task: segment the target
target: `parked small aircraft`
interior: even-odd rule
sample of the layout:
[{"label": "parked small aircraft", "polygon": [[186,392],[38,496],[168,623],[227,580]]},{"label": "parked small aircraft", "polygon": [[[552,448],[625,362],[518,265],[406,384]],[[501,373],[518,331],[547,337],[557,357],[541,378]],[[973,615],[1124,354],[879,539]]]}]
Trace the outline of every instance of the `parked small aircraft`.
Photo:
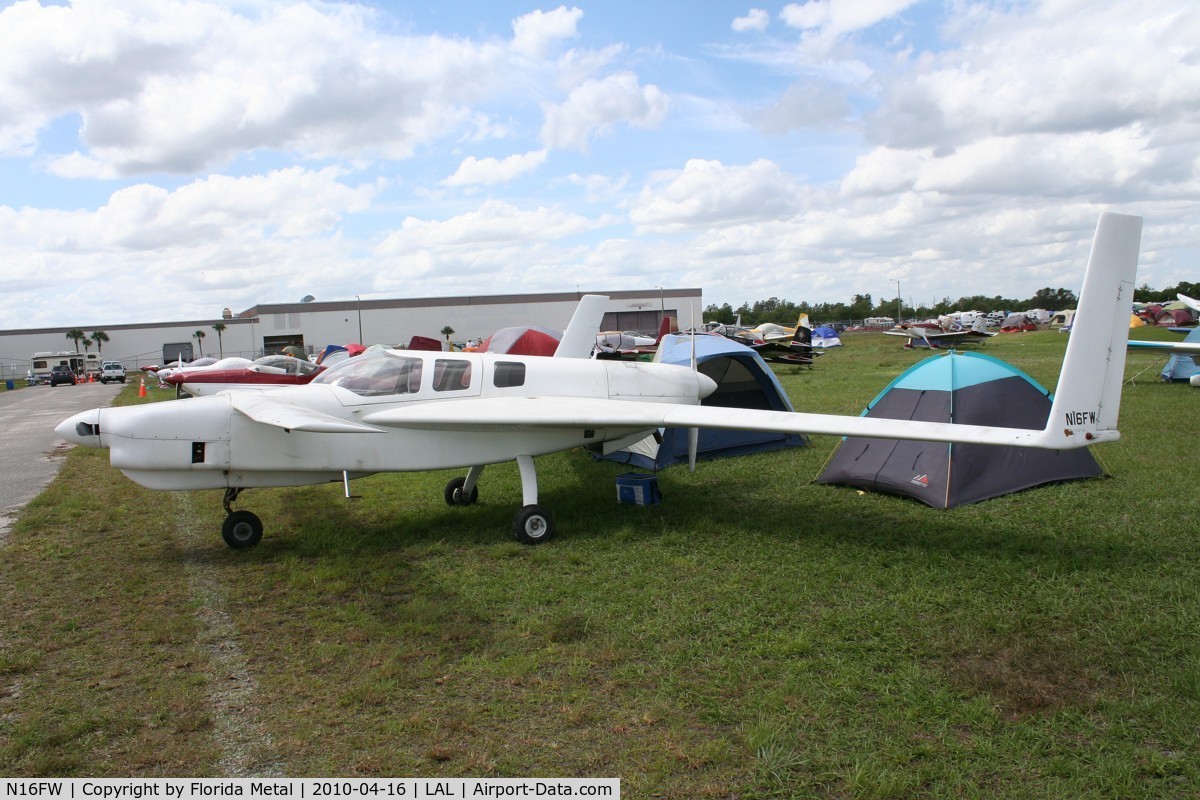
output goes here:
[{"label": "parked small aircraft", "polygon": [[812,343],[812,329],[807,313],[801,313],[795,328],[791,328],[770,324],[752,330],[760,331],[758,335],[763,337],[763,345],[756,348],[763,359],[770,362],[812,366],[814,358],[823,354],[823,350],[814,350]]},{"label": "parked small aircraft", "polygon": [[652,336],[636,331],[602,331],[597,334],[595,354],[597,358],[636,358],[653,355],[657,350],[664,336],[672,332],[673,319],[663,315],[657,334]]},{"label": "parked small aircraft", "polygon": [[180,393],[196,397],[216,394],[229,389],[267,389],[307,384],[327,367],[289,355],[275,354],[263,357],[251,362],[244,359],[226,360],[203,368],[174,370],[163,379],[164,383],[175,386]]},{"label": "parked small aircraft", "polygon": [[258,544],[263,524],[252,512],[229,508],[244,489],[341,481],[348,497],[350,479],[376,472],[468,468],[445,486],[445,501],[454,507],[476,503],[479,480],[485,465],[516,460],[522,484],[523,505],[512,523],[515,537],[526,544],[544,541],[554,533],[553,513],[539,505],[534,457],[581,446],[609,452],[639,440],[660,427],[741,429],[1069,449],[1120,438],[1116,428],[1142,219],[1108,212],[1100,216],[1072,332],[1046,429],[1035,430],[706,406],[700,402],[717,388],[713,380],[694,368],[658,362],[589,359],[606,301],[593,295],[583,297],[554,357],[384,350],[349,360],[308,385],[261,392],[229,392],[207,397],[87,411],[63,421],[55,430],[71,443],[109,449],[111,464],[142,485],[161,490],[225,489],[223,538],[234,549]]},{"label": "parked small aircraft", "polygon": [[801,312],[795,326],[786,326],[775,323],[763,323],[750,329],[751,333],[769,343],[775,342],[785,344],[793,338],[798,328],[803,327],[811,328],[807,313]]},{"label": "parked small aircraft", "polygon": [[1200,313],[1200,300],[1192,298],[1181,293],[1177,293],[1177,299],[1187,307],[1193,311]]},{"label": "parked small aircraft", "polygon": [[965,327],[946,317],[928,323],[908,324],[898,326],[883,332],[888,335],[903,337],[908,339],[904,346],[910,348],[917,346],[932,348],[981,344],[995,334],[986,330],[986,318],[980,317],[969,327]]},{"label": "parked small aircraft", "polygon": [[705,331],[731,339],[753,350],[758,350],[766,345],[766,341],[751,332],[749,328],[741,324],[740,315],[734,324],[711,323],[706,324]]}]

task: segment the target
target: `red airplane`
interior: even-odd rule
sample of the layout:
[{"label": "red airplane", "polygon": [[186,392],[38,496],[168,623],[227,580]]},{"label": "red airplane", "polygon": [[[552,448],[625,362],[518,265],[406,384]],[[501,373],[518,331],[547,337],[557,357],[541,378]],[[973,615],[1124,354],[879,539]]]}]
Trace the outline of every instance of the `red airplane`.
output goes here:
[{"label": "red airplane", "polygon": [[269,355],[252,362],[247,366],[225,369],[204,368],[191,370],[178,369],[164,379],[165,383],[176,386],[178,393],[194,396],[209,396],[228,389],[256,389],[261,390],[307,384],[327,367],[288,355]]}]

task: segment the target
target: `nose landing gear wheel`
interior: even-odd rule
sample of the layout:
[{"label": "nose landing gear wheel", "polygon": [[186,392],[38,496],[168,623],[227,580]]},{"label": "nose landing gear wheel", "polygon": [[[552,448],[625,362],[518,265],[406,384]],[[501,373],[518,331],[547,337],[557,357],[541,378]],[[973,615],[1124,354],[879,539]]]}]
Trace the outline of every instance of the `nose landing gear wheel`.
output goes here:
[{"label": "nose landing gear wheel", "polygon": [[235,549],[243,549],[252,547],[258,544],[263,534],[263,525],[261,521],[254,513],[245,510],[231,511],[222,525],[222,537],[229,547]]},{"label": "nose landing gear wheel", "polygon": [[477,502],[479,494],[477,486],[474,486],[468,494],[464,489],[466,482],[466,477],[460,476],[450,479],[445,488],[444,495],[446,503],[451,506],[462,506],[471,505]]},{"label": "nose landing gear wheel", "polygon": [[552,537],[554,532],[554,517],[548,510],[538,505],[526,505],[518,512],[513,521],[513,533],[516,540],[524,544],[539,544],[546,541]]}]

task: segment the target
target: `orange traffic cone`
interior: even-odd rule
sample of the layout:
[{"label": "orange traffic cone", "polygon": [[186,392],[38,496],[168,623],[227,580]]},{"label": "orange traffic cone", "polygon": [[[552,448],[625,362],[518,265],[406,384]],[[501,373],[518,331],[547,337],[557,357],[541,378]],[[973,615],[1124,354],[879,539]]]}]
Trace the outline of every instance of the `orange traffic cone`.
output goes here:
[{"label": "orange traffic cone", "polygon": [[139,397],[143,398],[147,396],[146,387],[144,378],[142,378],[140,384],[139,393]]}]

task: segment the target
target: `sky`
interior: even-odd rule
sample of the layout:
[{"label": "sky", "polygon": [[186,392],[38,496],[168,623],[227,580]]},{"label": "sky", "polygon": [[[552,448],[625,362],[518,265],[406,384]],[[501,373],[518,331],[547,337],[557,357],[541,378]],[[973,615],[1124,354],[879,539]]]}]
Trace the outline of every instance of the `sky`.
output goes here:
[{"label": "sky", "polygon": [[1107,209],[1145,217],[1138,283],[1160,289],[1200,279],[1200,5],[1193,0],[834,0],[765,4],[683,0],[588,0],[560,5],[505,0],[380,2],[97,0],[0,2],[0,330],[212,319],[262,303],[550,292],[701,288],[705,305],[740,304],[776,297],[798,303],[849,302],[856,293],[918,305],[973,295],[1030,298],[1042,287],[1078,291],[1098,214]]}]

